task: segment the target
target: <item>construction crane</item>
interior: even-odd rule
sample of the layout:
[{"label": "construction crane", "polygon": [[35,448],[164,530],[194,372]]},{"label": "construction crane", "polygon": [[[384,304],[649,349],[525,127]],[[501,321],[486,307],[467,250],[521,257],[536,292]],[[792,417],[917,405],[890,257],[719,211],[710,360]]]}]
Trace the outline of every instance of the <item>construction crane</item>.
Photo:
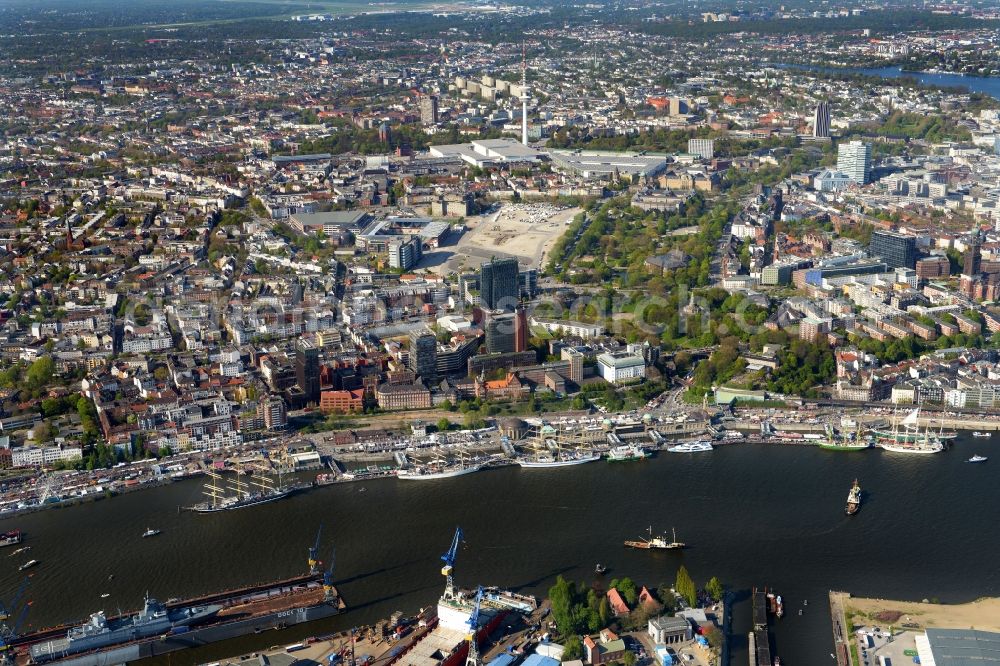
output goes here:
[{"label": "construction crane", "polygon": [[14,611],[23,596],[30,581],[29,577],[25,577],[17,592],[12,599],[9,605],[8,605],[0,601],[0,622],[6,622]]},{"label": "construction crane", "polygon": [[322,522],[318,530],[314,546],[309,549],[308,565],[310,574],[315,575],[318,571],[318,567],[320,563],[318,559],[318,551],[323,527]]},{"label": "construction crane", "polygon": [[24,595],[30,579],[26,577],[9,605],[0,603],[0,656],[0,662],[9,663],[8,652],[11,642],[18,636],[30,609],[32,601],[25,602],[15,622],[9,622]]},{"label": "construction crane", "polygon": [[338,601],[333,583],[333,572],[335,564],[336,552],[335,546],[331,553],[329,567],[323,572],[323,581],[324,601],[336,605]]},{"label": "construction crane", "polygon": [[463,540],[464,535],[461,527],[456,527],[453,539],[450,548],[445,554],[441,556],[441,560],[445,563],[441,570],[442,575],[446,577],[446,585],[444,597],[449,599],[454,598],[455,594],[453,579],[454,564],[459,545]]},{"label": "construction crane", "polygon": [[480,610],[483,594],[483,586],[478,586],[473,609],[473,610],[467,622],[469,626],[469,632],[467,637],[469,645],[466,662],[466,666],[482,666],[481,656],[478,647],[478,630]]}]

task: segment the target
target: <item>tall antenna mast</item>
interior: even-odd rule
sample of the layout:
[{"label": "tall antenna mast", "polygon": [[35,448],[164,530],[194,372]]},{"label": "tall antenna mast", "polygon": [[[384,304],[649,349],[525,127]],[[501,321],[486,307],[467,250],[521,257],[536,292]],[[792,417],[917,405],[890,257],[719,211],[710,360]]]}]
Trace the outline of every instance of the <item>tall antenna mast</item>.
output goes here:
[{"label": "tall antenna mast", "polygon": [[530,95],[526,81],[526,52],[525,43],[522,41],[522,72],[521,85],[522,117],[522,145],[528,145],[528,102]]}]

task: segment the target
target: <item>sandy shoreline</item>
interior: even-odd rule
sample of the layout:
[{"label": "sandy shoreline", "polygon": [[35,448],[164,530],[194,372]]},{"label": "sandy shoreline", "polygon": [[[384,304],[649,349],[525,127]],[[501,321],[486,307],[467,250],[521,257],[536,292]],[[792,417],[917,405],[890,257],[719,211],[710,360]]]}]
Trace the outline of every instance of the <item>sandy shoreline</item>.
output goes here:
[{"label": "sandy shoreline", "polygon": [[[928,627],[941,628],[968,629],[972,628],[989,631],[1000,631],[1000,598],[985,598],[963,604],[942,604],[850,597],[845,603],[848,616],[856,627],[866,625],[902,627],[913,629],[923,629]],[[878,619],[878,614],[893,611],[900,613],[898,620],[888,622]]]}]

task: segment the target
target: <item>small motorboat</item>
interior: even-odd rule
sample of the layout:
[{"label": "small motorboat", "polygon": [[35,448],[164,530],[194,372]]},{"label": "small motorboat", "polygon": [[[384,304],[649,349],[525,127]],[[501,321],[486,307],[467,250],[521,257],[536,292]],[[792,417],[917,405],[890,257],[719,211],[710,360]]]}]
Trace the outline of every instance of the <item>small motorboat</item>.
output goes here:
[{"label": "small motorboat", "polygon": [[978,455],[974,455],[966,461],[972,463],[979,463],[987,461],[989,457]]},{"label": "small motorboat", "polygon": [[608,571],[607,567],[599,563],[595,566],[595,573],[599,575],[603,575]]},{"label": "small motorboat", "polygon": [[100,596],[101,599],[108,598],[110,595],[110,593],[102,593]]},{"label": "small motorboat", "polygon": [[161,534],[160,530],[148,528],[142,535],[143,539],[144,538],[152,537]]},{"label": "small motorboat", "polygon": [[30,568],[36,566],[40,561],[33,559],[23,564],[19,568],[19,572]]}]

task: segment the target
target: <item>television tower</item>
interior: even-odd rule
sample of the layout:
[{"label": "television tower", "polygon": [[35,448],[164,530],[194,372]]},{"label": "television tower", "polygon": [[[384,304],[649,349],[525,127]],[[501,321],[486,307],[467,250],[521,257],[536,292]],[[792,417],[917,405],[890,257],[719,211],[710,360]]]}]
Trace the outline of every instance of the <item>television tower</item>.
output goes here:
[{"label": "television tower", "polygon": [[530,96],[530,92],[527,86],[526,79],[526,59],[524,43],[522,41],[522,66],[521,89],[522,115],[522,145],[528,145],[528,103]]}]

